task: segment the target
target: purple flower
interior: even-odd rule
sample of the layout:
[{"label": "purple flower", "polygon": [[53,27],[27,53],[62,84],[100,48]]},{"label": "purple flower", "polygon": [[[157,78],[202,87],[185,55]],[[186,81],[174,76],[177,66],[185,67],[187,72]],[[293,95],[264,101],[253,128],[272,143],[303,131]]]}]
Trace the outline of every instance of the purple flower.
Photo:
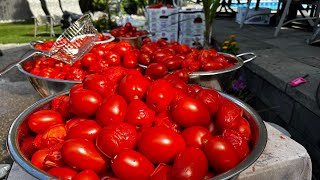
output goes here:
[{"label": "purple flower", "polygon": [[239,79],[234,81],[233,85],[233,89],[236,91],[244,90],[246,87],[246,85],[244,80],[241,79],[244,79],[240,77]]}]

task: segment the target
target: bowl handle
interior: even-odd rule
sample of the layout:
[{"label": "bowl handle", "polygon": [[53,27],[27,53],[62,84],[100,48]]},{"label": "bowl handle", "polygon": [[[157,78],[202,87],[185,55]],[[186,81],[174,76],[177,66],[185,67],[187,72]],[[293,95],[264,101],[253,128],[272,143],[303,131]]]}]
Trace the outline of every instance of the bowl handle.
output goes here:
[{"label": "bowl handle", "polygon": [[243,63],[245,63],[249,62],[253,60],[258,56],[254,55],[256,54],[252,52],[246,52],[248,53],[243,53],[236,55],[236,56],[242,59],[244,58],[241,58],[243,56],[249,56],[247,55],[251,56],[252,56],[252,57],[248,59],[244,59],[243,61]]}]

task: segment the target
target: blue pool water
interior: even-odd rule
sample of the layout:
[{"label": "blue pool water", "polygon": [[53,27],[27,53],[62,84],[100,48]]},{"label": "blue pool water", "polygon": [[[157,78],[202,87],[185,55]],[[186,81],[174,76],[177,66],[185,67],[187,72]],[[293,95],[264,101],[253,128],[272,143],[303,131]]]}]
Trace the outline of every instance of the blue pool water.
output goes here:
[{"label": "blue pool water", "polygon": [[[272,1],[268,0],[270,1],[260,1],[259,6],[260,7],[266,8],[270,8],[272,10],[277,10],[278,5],[278,1]],[[231,8],[236,9],[242,7],[247,7],[247,3],[245,2],[241,2],[241,0],[239,5],[236,1],[232,1]],[[250,8],[254,8],[256,5],[256,1],[252,1],[250,4]]]}]

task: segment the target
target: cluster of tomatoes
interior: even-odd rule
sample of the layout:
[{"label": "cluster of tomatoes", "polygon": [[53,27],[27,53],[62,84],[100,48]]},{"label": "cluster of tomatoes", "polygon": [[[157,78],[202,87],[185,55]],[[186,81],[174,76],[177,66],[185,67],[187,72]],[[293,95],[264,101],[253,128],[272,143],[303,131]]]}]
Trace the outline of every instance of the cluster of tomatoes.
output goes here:
[{"label": "cluster of tomatoes", "polygon": [[251,140],[251,127],[243,114],[243,110],[233,102],[225,98],[215,90],[205,89],[197,85],[188,85],[188,74],[183,70],[179,70],[175,73],[165,75],[163,78],[153,79],[148,76],[143,75],[137,69],[127,69],[120,66],[112,66],[99,73],[94,73],[86,76],[82,84],[78,84],[71,88],[69,95],[58,96],[50,102],[50,107],[40,109],[30,115],[21,129],[28,132],[20,132],[20,150],[31,162],[36,167],[52,175],[62,179],[103,179],[140,180],[191,179],[200,180],[210,178],[233,168],[249,155]]},{"label": "cluster of tomatoes", "polygon": [[139,63],[147,66],[153,63],[159,63],[166,67],[167,69],[171,71],[179,69],[186,69],[191,72],[200,71],[208,71],[219,70],[227,68],[233,66],[237,62],[235,59],[229,58],[229,59],[224,56],[219,54],[215,49],[210,49],[200,50],[192,48],[185,44],[180,44],[174,41],[172,42],[168,42],[164,39],[160,39],[156,42],[152,42],[149,38],[145,38],[143,42],[141,49],[142,58],[139,59]]},{"label": "cluster of tomatoes", "polygon": [[123,25],[123,26],[116,28],[112,29],[110,33],[115,37],[117,38],[122,37],[128,38],[133,37],[138,37],[143,36],[148,34],[148,32],[144,30],[139,30],[129,22],[128,22]]},{"label": "cluster of tomatoes", "polygon": [[149,8],[156,9],[163,7],[172,8],[174,8],[174,6],[170,4],[156,3],[158,4],[154,4],[147,7]]},{"label": "cluster of tomatoes", "polygon": [[135,49],[129,42],[125,41],[121,41],[119,42],[114,42],[102,44],[97,44],[87,53],[81,58],[76,61],[72,64],[67,64],[61,61],[48,57],[44,57],[37,59],[34,61],[26,61],[23,65],[24,70],[34,75],[43,77],[47,78],[67,80],[80,81],[84,79],[86,75],[94,73],[102,72],[106,68],[110,66],[121,66],[127,68],[138,68],[138,62],[139,50]]}]

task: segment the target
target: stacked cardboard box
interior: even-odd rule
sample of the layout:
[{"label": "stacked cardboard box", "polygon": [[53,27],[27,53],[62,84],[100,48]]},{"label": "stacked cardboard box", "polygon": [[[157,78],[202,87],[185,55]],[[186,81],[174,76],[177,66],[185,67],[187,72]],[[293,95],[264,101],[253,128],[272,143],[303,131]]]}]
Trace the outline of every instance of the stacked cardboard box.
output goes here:
[{"label": "stacked cardboard box", "polygon": [[154,32],[155,34],[151,39],[155,41],[161,38],[166,39],[170,42],[171,41],[178,41],[179,11],[177,8],[169,8],[165,7],[157,8],[151,8],[147,7],[146,10],[145,14],[147,21],[147,25],[148,29],[150,32]]},{"label": "stacked cardboard box", "polygon": [[202,46],[203,44],[204,38],[203,33],[204,35],[205,25],[205,19],[203,11],[200,9],[181,9],[183,10],[179,10],[179,43],[188,45],[191,47],[195,47],[199,46],[199,42]]}]

